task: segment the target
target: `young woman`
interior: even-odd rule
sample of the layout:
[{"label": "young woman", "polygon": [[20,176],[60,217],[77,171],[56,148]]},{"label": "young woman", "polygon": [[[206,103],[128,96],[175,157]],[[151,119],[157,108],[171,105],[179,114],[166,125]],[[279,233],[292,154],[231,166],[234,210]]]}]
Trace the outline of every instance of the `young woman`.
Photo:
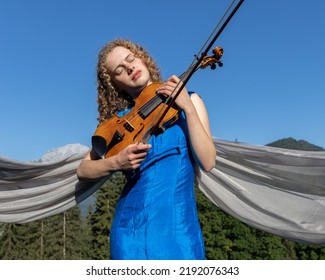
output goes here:
[{"label": "young woman", "polygon": [[[195,164],[208,171],[215,166],[216,152],[210,132],[208,116],[203,102],[197,94],[189,94],[184,86],[175,102],[182,109],[182,113],[176,122],[163,132],[159,131],[151,137],[148,143],[130,144],[116,155],[103,159],[97,160],[91,149],[81,163],[77,171],[80,180],[91,180],[100,178],[118,170],[125,172],[127,183],[122,192],[116,208],[110,236],[111,248],[111,255],[113,259],[204,259],[205,255],[203,239],[198,220],[194,190]],[[106,44],[100,53],[97,71],[98,86],[99,124],[118,113],[120,117],[132,109],[133,100],[137,98],[145,87],[153,82],[162,81],[159,69],[146,50],[130,41],[118,39]],[[157,89],[157,94],[170,96],[180,80],[174,74]]]}]

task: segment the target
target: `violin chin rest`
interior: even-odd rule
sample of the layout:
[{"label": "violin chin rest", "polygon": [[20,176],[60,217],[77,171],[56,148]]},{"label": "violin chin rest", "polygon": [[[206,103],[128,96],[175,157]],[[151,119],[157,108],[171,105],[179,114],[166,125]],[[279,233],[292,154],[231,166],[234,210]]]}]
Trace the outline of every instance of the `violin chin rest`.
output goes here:
[{"label": "violin chin rest", "polygon": [[93,135],[95,136],[92,136],[92,144],[93,152],[100,158],[105,158],[105,155],[107,151],[107,144],[106,140],[102,137],[97,135]]}]

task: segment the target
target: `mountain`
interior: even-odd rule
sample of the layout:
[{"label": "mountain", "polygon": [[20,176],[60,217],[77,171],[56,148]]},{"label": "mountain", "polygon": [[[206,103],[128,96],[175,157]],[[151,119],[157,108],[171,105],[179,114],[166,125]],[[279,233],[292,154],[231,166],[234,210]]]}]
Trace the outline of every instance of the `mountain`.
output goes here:
[{"label": "mountain", "polygon": [[86,146],[79,144],[69,144],[64,146],[52,149],[46,152],[38,161],[43,162],[57,161],[58,160],[69,157],[75,154],[80,154],[85,153],[90,149]]},{"label": "mountain", "polygon": [[311,151],[325,151],[325,149],[323,148],[310,143],[304,140],[297,140],[291,137],[287,138],[284,138],[273,142],[266,145],[267,146],[269,146],[281,148],[296,150]]}]

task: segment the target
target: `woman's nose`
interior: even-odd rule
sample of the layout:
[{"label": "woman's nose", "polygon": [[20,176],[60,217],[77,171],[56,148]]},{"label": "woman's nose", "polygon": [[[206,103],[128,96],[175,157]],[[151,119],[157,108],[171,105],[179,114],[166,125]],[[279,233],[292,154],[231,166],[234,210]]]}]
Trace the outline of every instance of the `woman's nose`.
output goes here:
[{"label": "woman's nose", "polygon": [[129,76],[132,72],[133,72],[135,67],[133,65],[129,64],[127,68],[127,72]]}]

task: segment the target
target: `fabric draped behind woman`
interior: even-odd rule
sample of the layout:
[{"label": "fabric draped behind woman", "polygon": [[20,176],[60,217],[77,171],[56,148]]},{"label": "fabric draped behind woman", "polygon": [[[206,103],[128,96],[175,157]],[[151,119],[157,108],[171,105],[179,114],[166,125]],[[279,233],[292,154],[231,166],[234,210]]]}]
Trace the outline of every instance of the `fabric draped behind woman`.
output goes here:
[{"label": "fabric draped behind woman", "polygon": [[[226,212],[251,226],[288,239],[300,242],[325,245],[325,152],[313,152],[297,151],[216,140],[214,140],[217,150],[216,166],[213,170],[207,173],[197,168],[197,180],[201,191],[214,203]],[[88,197],[94,192],[105,182],[107,177],[97,182],[79,182],[75,173],[76,169],[84,155],[84,151],[73,154],[67,154],[49,162],[29,162],[17,161],[5,158],[0,158],[0,222],[24,223],[39,219],[65,211]]]},{"label": "fabric draped behind woman", "polygon": [[262,146],[255,146],[215,140],[218,152],[216,167],[209,173],[198,170],[199,187],[207,197],[227,213],[252,226],[297,242],[305,242],[325,245],[325,152],[312,152],[298,151]]},{"label": "fabric draped behind woman", "polygon": [[[60,213],[69,209],[88,197],[98,189],[107,179],[107,178],[94,182],[84,182],[78,181],[76,174],[76,170],[80,162],[84,155],[84,152],[79,154],[67,155],[72,152],[69,150],[66,156],[60,154],[60,159],[42,162],[28,162],[18,161],[0,157],[0,222],[20,223],[24,223],[43,218]],[[83,151],[88,150],[85,146]]]}]

